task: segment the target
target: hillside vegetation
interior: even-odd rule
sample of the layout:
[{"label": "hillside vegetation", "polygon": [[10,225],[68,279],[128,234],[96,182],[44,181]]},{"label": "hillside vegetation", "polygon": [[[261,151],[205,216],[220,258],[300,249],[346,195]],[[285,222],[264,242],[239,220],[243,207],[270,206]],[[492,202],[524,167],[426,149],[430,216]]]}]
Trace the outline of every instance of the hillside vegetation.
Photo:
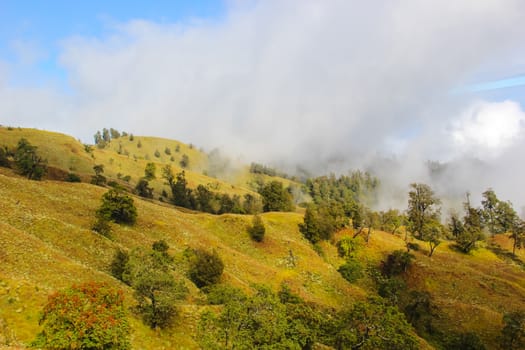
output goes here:
[{"label": "hillside vegetation", "polygon": [[[304,215],[297,212],[272,212],[259,214],[266,229],[263,242],[252,241],[248,232],[253,216],[232,214],[214,215],[189,211],[157,201],[145,200],[133,195],[138,214],[136,225],[130,226],[113,224],[110,239],[91,230],[103,195],[109,189],[87,183],[70,183],[56,180],[30,181],[18,175],[12,169],[0,168],[0,345],[24,346],[29,344],[40,330],[39,317],[50,293],[79,283],[91,281],[105,282],[124,291],[126,308],[136,305],[132,288],[111,275],[110,266],[117,249],[129,251],[139,247],[150,247],[155,241],[164,240],[169,246],[169,253],[174,259],[174,274],[190,291],[179,303],[179,313],[173,325],[161,330],[151,330],[137,315],[130,311],[131,343],[135,349],[198,349],[197,328],[200,315],[207,310],[216,310],[216,306],[207,305],[207,296],[188,279],[188,252],[194,249],[215,250],[224,262],[224,272],[219,283],[237,287],[249,294],[254,294],[254,285],[265,285],[276,293],[283,284],[305,301],[332,310],[342,310],[379,292],[373,271],[378,271],[390,252],[405,249],[404,231],[394,234],[374,229],[365,242],[361,234],[356,239],[359,246],[353,257],[363,266],[363,276],[350,283],[337,271],[346,261],[338,254],[337,241],[355,236],[356,231],[348,226],[340,230],[329,240],[312,245],[299,230]],[[417,338],[421,349],[441,348],[439,338],[452,333],[476,333],[488,349],[499,349],[503,315],[508,312],[525,309],[525,276],[522,251],[518,250],[516,258],[511,255],[512,244],[506,235],[498,234],[467,254],[459,252],[450,241],[443,241],[430,259],[425,241],[413,240],[420,248],[411,252],[414,256],[413,262],[403,276],[408,291],[428,292],[432,302],[432,327],[426,330],[425,339]],[[248,184],[254,178],[245,169],[239,173],[243,183],[232,184],[201,174],[208,167],[206,154],[176,141],[135,136],[133,141],[123,137],[121,141],[114,140],[104,149],[93,148],[89,153],[79,141],[64,135],[36,130],[0,128],[0,145],[15,146],[21,137],[27,138],[48,161],[48,165],[63,171],[77,173],[89,180],[95,164],[104,164],[106,176],[116,180],[130,174],[132,181],[143,176],[146,164],[152,160],[161,166],[172,162],[164,150],[167,146],[173,151],[179,144],[179,151],[189,156],[191,163],[186,175],[192,186],[217,181],[222,192],[239,194],[254,193]],[[165,186],[159,176],[155,181],[156,189]],[[174,169],[180,169],[177,158],[172,165]],[[155,160],[154,152],[158,149],[162,155]],[[143,146],[138,150],[134,149],[139,139]],[[262,180],[274,179],[265,175]]]}]

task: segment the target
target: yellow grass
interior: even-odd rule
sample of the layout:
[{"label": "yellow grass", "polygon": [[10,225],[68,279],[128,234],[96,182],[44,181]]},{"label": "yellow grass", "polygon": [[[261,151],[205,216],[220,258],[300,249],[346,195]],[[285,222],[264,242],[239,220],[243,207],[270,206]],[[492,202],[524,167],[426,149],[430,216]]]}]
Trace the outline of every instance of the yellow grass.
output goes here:
[{"label": "yellow grass", "polygon": [[[100,236],[90,230],[101,196],[107,189],[84,183],[76,184],[52,181],[32,182],[15,175],[13,171],[0,168],[0,319],[5,321],[21,344],[27,344],[38,333],[38,313],[50,292],[78,282],[91,280],[104,281],[125,290],[128,306],[133,306],[132,291],[109,275],[108,267],[116,249],[149,246],[156,240],[166,239],[178,264],[175,273],[184,279],[186,265],[183,257],[185,249],[199,247],[217,251],[226,263],[222,281],[249,291],[253,283],[263,283],[277,290],[283,281],[304,299],[330,307],[342,308],[375,292],[372,285],[366,278],[352,285],[341,278],[336,269],[343,263],[333,243],[339,239],[353,234],[352,230],[343,230],[330,242],[320,244],[325,256],[320,258],[298,231],[298,225],[302,220],[302,213],[265,213],[262,217],[268,231],[263,242],[255,243],[249,237],[245,229],[251,222],[251,216],[231,215],[217,216],[178,210],[169,205],[135,199],[139,214],[137,224],[132,227],[113,225],[113,241]],[[467,255],[455,251],[449,242],[442,243],[431,258],[427,257],[428,247],[425,242],[418,242],[423,249],[414,253],[416,259],[408,278],[409,289],[428,290],[441,311],[436,322],[440,328],[453,331],[476,331],[490,348],[497,348],[497,337],[502,324],[502,315],[506,312],[525,308],[525,272],[519,265],[494,253],[487,244]],[[114,140],[108,149],[93,151],[94,159],[77,140],[64,135],[27,129],[0,129],[0,144],[15,145],[20,137],[26,137],[48,158],[50,165],[90,175],[94,164],[104,164],[107,176],[130,175],[135,182],[142,175],[147,161],[156,161],[158,178],[163,164],[171,164],[175,173],[181,169],[163,152],[166,146],[171,147],[172,155],[189,154],[191,163],[187,176],[191,186],[216,182],[222,191],[233,194],[248,193],[252,174],[240,172],[235,185],[204,176],[201,171],[207,166],[205,155],[176,141],[136,136],[134,142],[122,139],[122,148],[129,151],[129,156],[117,154],[118,144]],[[154,332],[143,325],[139,319],[132,317],[133,347],[139,349],[196,349],[195,326],[205,298],[192,283],[185,279],[191,295],[181,304],[181,315],[176,325],[162,332]],[[363,263],[378,266],[389,252],[404,248],[404,242],[400,236],[374,230],[368,244],[364,244],[359,256]],[[506,236],[496,236],[491,241],[509,252],[512,243]],[[158,191],[163,188],[161,179],[152,182]],[[140,138],[143,147],[138,151],[135,145]],[[157,148],[162,156],[156,159],[153,154]],[[175,145],[180,145],[181,153],[174,152]],[[518,257],[524,259],[523,251],[518,251]],[[424,341],[422,347],[430,348]],[[147,153],[151,160],[144,159]]]}]

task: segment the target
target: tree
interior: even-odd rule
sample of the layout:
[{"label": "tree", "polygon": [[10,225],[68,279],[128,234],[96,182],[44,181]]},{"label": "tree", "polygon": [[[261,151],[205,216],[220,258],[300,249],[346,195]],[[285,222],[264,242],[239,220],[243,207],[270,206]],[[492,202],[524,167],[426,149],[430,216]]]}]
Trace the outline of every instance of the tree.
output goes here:
[{"label": "tree", "polygon": [[135,297],[138,301],[138,305],[136,309],[143,319],[146,324],[152,328],[164,328],[171,324],[177,313],[177,303],[187,295],[187,289],[182,281],[177,281],[174,277],[171,271],[172,258],[167,252],[169,248],[166,242],[161,240],[153,243],[152,250],[148,250],[141,248],[136,249],[132,251],[122,274],[123,281],[133,287],[135,291]]},{"label": "tree", "polygon": [[404,222],[404,218],[402,214],[396,209],[390,209],[385,212],[381,212],[380,215],[381,224],[380,226],[382,230],[388,231],[394,235],[398,229],[402,226]]},{"label": "tree", "polygon": [[257,214],[263,211],[262,203],[260,199],[260,198],[257,197],[251,194],[245,194],[244,196],[243,209],[244,213],[247,214]]},{"label": "tree", "polygon": [[512,204],[508,201],[499,201],[496,207],[496,212],[495,210],[496,218],[496,226],[498,229],[498,233],[505,233],[510,231],[514,224],[518,216],[513,208]]},{"label": "tree", "polygon": [[256,294],[249,298],[243,295],[239,295],[227,302],[219,315],[209,311],[202,313],[198,329],[198,337],[201,347],[205,349],[298,349],[299,347],[287,334],[288,324],[286,316],[286,307],[279,301],[278,297],[267,288],[258,285]]},{"label": "tree", "polygon": [[263,209],[265,212],[274,211],[293,211],[293,203],[291,194],[284,188],[282,182],[276,181],[271,181],[262,187],[259,192],[263,198]]},{"label": "tree", "polygon": [[369,302],[356,302],[351,309],[340,314],[335,326],[334,347],[341,350],[352,349],[385,349],[394,350],[417,349],[418,343],[414,335],[412,334],[410,326],[405,319],[404,315],[398,311],[396,307],[386,305],[378,299],[370,299]]},{"label": "tree", "polygon": [[145,179],[140,179],[135,188],[136,193],[140,196],[146,198],[153,198],[153,188],[149,187],[149,182]]},{"label": "tree", "polygon": [[498,231],[496,223],[496,207],[499,202],[499,200],[496,195],[494,191],[490,188],[482,193],[483,201],[482,199],[483,212],[484,218],[488,226],[490,233],[494,234]]},{"label": "tree", "polygon": [[189,167],[189,157],[185,154],[183,154],[180,162],[179,163],[180,166],[185,169]]},{"label": "tree", "polygon": [[438,220],[440,212],[439,206],[441,202],[435,195],[431,188],[425,184],[414,183],[409,186],[413,189],[409,193],[408,208],[407,213],[409,230],[413,233],[416,238],[421,238],[423,234],[423,227],[431,220]]},{"label": "tree", "polygon": [[108,129],[104,128],[103,129],[102,134],[102,138],[103,140],[106,144],[110,142],[111,140],[111,136]]},{"label": "tree", "polygon": [[307,239],[314,244],[322,240],[327,240],[331,239],[336,231],[344,227],[346,220],[342,207],[335,200],[330,202],[323,202],[317,206],[313,204],[309,204],[307,208],[303,219],[303,223],[299,224],[299,229],[306,239]]},{"label": "tree", "polygon": [[166,155],[171,155],[171,150],[170,148],[166,146],[164,152]]},{"label": "tree", "polygon": [[102,196],[102,205],[97,211],[97,215],[111,221],[115,221],[116,223],[133,225],[135,223],[137,216],[137,211],[132,198],[128,196],[120,189],[111,189]]},{"label": "tree", "polygon": [[154,156],[158,158],[160,157],[160,153],[158,149],[156,149],[154,153]]},{"label": "tree", "polygon": [[103,164],[93,165],[93,169],[95,173],[95,174],[92,178],[91,183],[95,185],[102,186],[105,184],[106,184],[106,177],[102,175],[104,172],[104,166]]},{"label": "tree", "polygon": [[219,281],[224,269],[224,263],[215,250],[211,253],[201,249],[194,250],[193,256],[190,261],[189,278],[194,282],[197,287],[202,288],[215,284]]},{"label": "tree", "polygon": [[14,160],[15,166],[18,172],[22,175],[26,177],[31,180],[40,180],[47,171],[46,161],[41,158],[37,153],[37,147],[30,144],[30,142],[24,138],[19,140],[19,141],[16,149],[14,153]]},{"label": "tree", "polygon": [[156,174],[155,176],[156,171],[156,167],[154,163],[150,162],[148,164],[147,162],[145,169],[145,173],[144,178],[149,181],[150,181],[156,178]]},{"label": "tree", "polygon": [[429,243],[429,257],[431,257],[437,247],[441,243],[441,239],[444,235],[444,229],[442,225],[436,220],[432,220],[426,221],[422,229],[420,239]]},{"label": "tree", "polygon": [[525,311],[513,311],[515,312],[506,313],[503,318],[504,327],[503,327],[500,340],[503,349],[525,349]]},{"label": "tree", "polygon": [[512,226],[510,230],[510,237],[513,241],[513,255],[516,256],[515,252],[516,248],[521,249],[524,245],[525,247],[525,223],[523,220],[516,216]]},{"label": "tree", "polygon": [[266,229],[263,222],[261,217],[259,215],[255,215],[253,216],[252,225],[248,228],[248,232],[251,238],[255,241],[260,242],[264,239],[264,234],[265,236]]},{"label": "tree", "polygon": [[130,330],[125,309],[123,291],[115,289],[103,283],[88,282],[55,293],[48,297],[48,302],[44,307],[40,322],[43,326],[43,330],[38,334],[32,345],[39,348],[56,349],[130,349],[129,336]]},{"label": "tree", "polygon": [[[172,193],[172,200],[175,205],[187,208],[194,209],[192,204],[195,200],[192,194],[192,190],[187,187],[187,182],[185,178],[185,172],[183,171],[176,175],[176,181],[172,178],[168,182],[170,185]],[[169,174],[165,175],[169,177]]]},{"label": "tree", "polygon": [[121,135],[119,131],[115,129],[111,128],[110,129],[110,133],[111,139],[115,139],[120,138]]},{"label": "tree", "polygon": [[176,302],[184,298],[187,292],[187,290],[181,282],[177,282],[171,273],[154,267],[148,264],[142,264],[133,281],[132,285],[135,290],[135,295],[139,304],[138,310],[142,315],[144,322],[154,329],[158,327],[163,328],[169,325],[177,314],[176,309]]},{"label": "tree", "polygon": [[457,217],[452,216],[450,225],[449,226],[455,238],[457,247],[464,253],[468,253],[476,247],[476,242],[483,238],[483,233],[482,210],[471,206],[469,195],[467,192],[467,201],[464,203],[465,215],[462,222],[458,221]]}]

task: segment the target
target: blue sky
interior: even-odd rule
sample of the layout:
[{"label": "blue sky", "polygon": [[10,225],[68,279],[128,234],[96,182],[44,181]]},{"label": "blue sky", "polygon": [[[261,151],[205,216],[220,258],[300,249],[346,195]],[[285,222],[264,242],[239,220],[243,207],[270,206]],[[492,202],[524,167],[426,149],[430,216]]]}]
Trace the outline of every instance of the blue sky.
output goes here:
[{"label": "blue sky", "polygon": [[[189,21],[195,18],[213,20],[220,20],[227,8],[223,0],[198,0],[194,1],[172,0],[139,1],[113,0],[109,1],[99,0],[81,1],[59,0],[0,0],[0,59],[14,65],[15,71],[11,76],[11,83],[15,85],[34,84],[54,82],[64,87],[67,78],[66,73],[59,65],[58,58],[61,42],[65,39],[73,36],[90,37],[102,37],[112,32],[112,26],[117,23],[124,23],[131,20],[138,19],[161,23],[175,23]],[[19,47],[32,51],[36,58],[31,64],[20,67]]]}]

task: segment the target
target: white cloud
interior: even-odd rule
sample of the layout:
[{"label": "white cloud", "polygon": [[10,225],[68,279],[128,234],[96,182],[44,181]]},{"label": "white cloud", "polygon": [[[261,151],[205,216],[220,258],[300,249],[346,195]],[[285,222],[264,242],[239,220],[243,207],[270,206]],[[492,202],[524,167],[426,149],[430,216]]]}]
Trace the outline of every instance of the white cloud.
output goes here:
[{"label": "white cloud", "polygon": [[458,120],[454,121],[451,134],[460,151],[470,153],[482,159],[498,156],[514,143],[522,133],[525,120],[525,114],[518,103],[511,101],[506,101],[499,103],[490,103],[481,101],[475,103],[466,110],[462,114]]},{"label": "white cloud", "polygon": [[[485,131],[494,128],[490,121],[494,112],[484,104],[482,119],[456,113],[472,103],[469,96],[452,96],[447,92],[486,67],[493,67],[525,52],[524,42],[525,2],[518,0],[467,0],[424,2],[418,0],[378,1],[337,0],[333,1],[292,1],[266,0],[232,5],[224,19],[217,21],[194,21],[186,23],[161,24],[137,20],[116,25],[109,35],[101,37],[72,37],[63,41],[60,62],[69,74],[72,93],[61,95],[54,90],[14,89],[5,83],[0,88],[0,115],[10,124],[31,126],[42,125],[70,133],[89,141],[95,130],[106,126],[141,134],[149,134],[176,138],[210,148],[221,145],[235,155],[240,153],[251,159],[303,164],[323,172],[373,164],[384,151],[405,160],[402,166],[385,172],[406,184],[425,173],[421,168],[424,161],[449,155],[476,154],[490,150],[504,157],[505,152],[497,153],[497,149],[511,148],[515,135],[503,127],[493,134]],[[514,123],[518,112],[512,112],[511,101],[493,108],[505,110],[504,121]],[[456,135],[453,139],[446,128],[451,124]]]}]

